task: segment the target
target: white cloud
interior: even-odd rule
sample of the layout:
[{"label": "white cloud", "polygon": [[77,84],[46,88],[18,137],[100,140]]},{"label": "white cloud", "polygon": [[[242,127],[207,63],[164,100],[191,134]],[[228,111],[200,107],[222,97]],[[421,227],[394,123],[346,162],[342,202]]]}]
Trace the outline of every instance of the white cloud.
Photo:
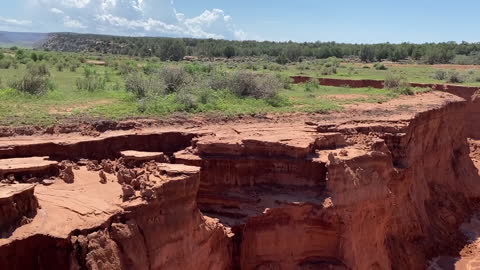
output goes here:
[{"label": "white cloud", "polygon": [[20,20],[9,18],[0,17],[0,22],[1,24],[18,25],[16,26],[28,25],[32,23],[31,21],[27,20]]},{"label": "white cloud", "polygon": [[83,8],[90,3],[90,0],[60,0],[61,4],[67,7]]},{"label": "white cloud", "polygon": [[61,10],[56,8],[52,8],[51,7],[50,12],[57,14],[63,14],[65,13]]},{"label": "white cloud", "polygon": [[[81,29],[85,32],[126,35],[170,36],[175,37],[185,36],[200,38],[246,39],[247,34],[235,26],[233,18],[221,9],[204,10],[199,16],[189,17],[176,10],[173,0],[21,0],[30,2],[29,8],[33,14],[33,19],[42,23],[46,28],[50,27],[54,29],[44,29],[48,31],[60,31],[65,30],[58,27],[63,17],[63,27]],[[44,16],[53,13],[63,16]],[[42,12],[46,10],[51,12]]]},{"label": "white cloud", "polygon": [[236,30],[234,33],[236,39],[241,40],[246,40],[247,38],[247,33],[246,33],[242,30]]},{"label": "white cloud", "polygon": [[87,27],[79,21],[71,18],[69,16],[65,16],[64,19],[64,26],[68,28],[86,29]]}]

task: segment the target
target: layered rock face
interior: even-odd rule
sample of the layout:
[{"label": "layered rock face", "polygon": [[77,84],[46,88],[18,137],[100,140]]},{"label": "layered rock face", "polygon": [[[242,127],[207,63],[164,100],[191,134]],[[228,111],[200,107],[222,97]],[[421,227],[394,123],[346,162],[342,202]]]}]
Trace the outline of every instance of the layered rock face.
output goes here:
[{"label": "layered rock face", "polygon": [[[199,182],[199,168],[172,164],[164,164],[150,178],[154,192],[149,200],[134,198],[121,203],[121,194],[117,183],[112,180],[105,187],[99,183],[95,173],[90,173],[81,168],[76,174],[76,183],[71,185],[55,184],[37,193],[42,209],[35,217],[32,223],[20,227],[8,238],[0,239],[0,269],[196,269],[200,266],[206,269],[228,269],[231,262],[228,238],[225,229],[214,220],[203,217],[197,207],[196,198]],[[101,198],[91,200],[87,197],[72,195],[68,204],[61,199],[67,190],[76,189]],[[99,193],[104,193],[103,197],[93,193],[95,189],[100,189]],[[41,215],[52,216],[52,218],[41,217]]]},{"label": "layered rock face", "polygon": [[[114,160],[76,161],[73,184],[58,181],[51,185],[38,185],[34,191],[40,207],[29,224],[16,224],[10,235],[0,239],[0,269],[426,269],[430,259],[441,254],[454,254],[461,249],[463,238],[457,229],[470,215],[480,194],[479,175],[469,154],[465,123],[466,101],[446,93],[427,93],[365,108],[353,108],[344,114],[309,119],[305,122],[251,123],[228,126],[207,126],[154,135],[152,130],[145,134],[109,136],[89,141],[85,138],[67,142],[40,142],[42,153],[32,144],[0,145],[0,158],[38,154],[64,158],[67,149],[73,157],[121,157]],[[170,144],[158,141],[126,142],[127,138],[131,140],[168,138]],[[103,143],[108,142],[105,147],[117,152],[109,153],[106,148],[91,153]],[[173,134],[178,134],[180,142],[174,142]],[[470,141],[473,150],[479,146]]]},{"label": "layered rock face", "polygon": [[363,118],[332,124],[320,124],[315,132],[308,133],[291,130],[286,135],[285,130],[255,131],[237,129],[238,135],[204,137],[199,139],[192,148],[175,154],[176,162],[202,166],[201,185],[198,200],[203,213],[217,218],[234,232],[234,264],[241,269],[345,269],[426,269],[429,258],[435,254],[454,251],[462,236],[455,230],[468,216],[473,205],[470,200],[479,196],[478,173],[469,157],[464,124],[465,103],[458,101],[426,109],[415,114],[399,116],[399,119],[373,121]]},{"label": "layered rock face", "polygon": [[36,213],[38,206],[38,202],[34,195],[34,185],[28,184],[21,184],[10,186],[11,185],[0,184],[0,230],[2,237],[7,237],[16,226],[28,223],[30,217],[33,217]]},{"label": "layered rock face", "polygon": [[124,213],[114,216],[111,223],[107,228],[82,235],[74,236],[72,240],[76,256],[75,264],[85,266],[90,269],[198,269],[199,264],[207,269],[226,269],[230,263],[228,245],[224,229],[213,221],[204,219],[198,210],[195,199],[199,183],[198,168],[191,168],[181,165],[168,165],[165,169],[169,176],[169,180],[155,188],[156,199],[150,202],[132,203],[124,207]]}]

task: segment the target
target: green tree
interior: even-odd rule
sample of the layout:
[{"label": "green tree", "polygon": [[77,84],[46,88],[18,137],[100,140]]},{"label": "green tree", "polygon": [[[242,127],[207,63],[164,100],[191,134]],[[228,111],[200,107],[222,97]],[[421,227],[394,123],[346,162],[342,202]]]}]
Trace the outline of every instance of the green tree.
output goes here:
[{"label": "green tree", "polygon": [[285,51],[285,54],[289,61],[294,62],[298,61],[302,53],[300,47],[292,43],[293,44],[288,45]]},{"label": "green tree", "polygon": [[284,65],[288,63],[288,59],[284,53],[281,54],[277,57],[276,62],[279,64]]},{"label": "green tree", "polygon": [[226,46],[224,50],[224,56],[228,58],[231,58],[235,56],[236,55],[235,48],[232,46]]},{"label": "green tree", "polygon": [[360,57],[361,61],[366,62],[373,62],[375,59],[375,53],[372,47],[367,45],[364,45],[360,50]]},{"label": "green tree", "polygon": [[22,49],[18,49],[20,50],[17,50],[16,54],[16,58],[17,60],[21,60],[27,57],[27,56],[24,50]]},{"label": "green tree", "polygon": [[36,53],[34,52],[32,52],[30,56],[31,59],[36,62],[38,59],[38,57]]},{"label": "green tree", "polygon": [[166,39],[163,43],[160,48],[160,52],[159,57],[162,61],[178,61],[182,60],[185,55],[186,51],[186,49],[185,45],[182,40],[176,39]]}]

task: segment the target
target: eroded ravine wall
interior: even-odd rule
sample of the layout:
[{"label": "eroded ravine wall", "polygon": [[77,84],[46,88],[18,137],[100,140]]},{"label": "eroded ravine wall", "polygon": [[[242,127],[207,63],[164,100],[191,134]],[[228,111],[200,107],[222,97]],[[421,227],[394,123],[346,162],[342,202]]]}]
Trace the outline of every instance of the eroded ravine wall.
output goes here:
[{"label": "eroded ravine wall", "polygon": [[[480,87],[458,85],[444,84],[411,83],[412,87],[430,88],[436,91],[441,91],[453,94],[463,98],[468,101],[466,110],[465,119],[467,127],[466,134],[469,137],[475,139],[480,139],[480,115]],[[380,89],[384,88],[384,82],[380,80],[353,80],[345,79],[323,78],[318,79],[305,76],[292,76],[293,83],[297,84],[307,82],[311,80],[318,80],[320,85],[339,87],[363,88],[370,87]]]},{"label": "eroded ravine wall", "polygon": [[[429,258],[440,253],[452,253],[463,237],[456,232],[459,226],[469,215],[473,206],[472,199],[479,196],[479,175],[468,155],[468,147],[464,122],[465,102],[456,102],[437,109],[418,114],[410,123],[396,133],[386,133],[382,130],[369,130],[368,134],[375,143],[370,149],[352,149],[348,147],[321,151],[329,156],[325,174],[317,172],[325,177],[317,183],[296,182],[295,175],[291,175],[291,183],[280,177],[270,177],[269,185],[278,186],[275,192],[289,196],[261,211],[252,213],[252,209],[259,208],[269,195],[261,181],[229,181],[229,179],[247,179],[256,172],[254,166],[239,166],[235,170],[229,169],[222,181],[213,181],[229,161],[232,152],[225,148],[224,158],[217,151],[215,158],[217,166],[211,166],[211,157],[205,156],[194,161],[203,168],[201,181],[205,192],[199,199],[201,208],[219,218],[221,222],[233,224],[233,231],[240,231],[234,262],[241,269],[306,269],[313,266],[336,267],[340,269],[425,269]],[[310,190],[322,190],[321,194],[313,199],[302,193],[294,193],[302,184]],[[251,164],[263,164],[257,155],[243,156]],[[241,191],[248,188],[251,192],[243,195]],[[246,200],[251,194],[262,194]],[[275,170],[269,174],[283,173]],[[179,161],[188,163],[188,158]],[[236,202],[229,205],[229,199]],[[337,155],[343,151],[345,156]],[[316,172],[310,172],[312,178]],[[364,131],[360,129],[351,133]]]},{"label": "eroded ravine wall", "polygon": [[[45,234],[34,234],[28,237],[16,239],[7,244],[0,245],[0,269],[57,269],[61,270],[70,269],[126,270],[133,269],[209,269],[222,270],[231,268],[231,241],[224,227],[214,220],[205,218],[198,209],[196,199],[199,183],[199,174],[191,172],[191,167],[187,173],[174,168],[175,175],[154,188],[155,199],[130,201],[125,202],[123,211],[110,217],[99,226],[77,231],[74,226],[68,237],[57,237]],[[54,212],[46,212],[42,215],[54,215]]]},{"label": "eroded ravine wall", "polygon": [[[198,141],[185,151],[175,153],[176,162],[202,167],[201,173],[173,179],[156,188],[157,200],[124,206],[124,212],[114,216],[99,227],[74,232],[67,238],[57,238],[44,235],[35,235],[0,247],[0,269],[298,269],[309,269],[322,267],[338,269],[425,269],[429,258],[441,253],[454,253],[462,238],[456,231],[469,215],[474,205],[472,200],[479,197],[479,175],[468,155],[467,128],[464,123],[465,101],[455,101],[415,115],[412,120],[395,129],[382,127],[338,129],[332,126],[328,136],[333,132],[338,143],[321,144],[321,139],[326,135],[319,128],[308,143],[297,144],[294,138],[273,143],[259,138],[215,145]],[[97,143],[86,146],[57,145],[58,149],[78,149],[74,156],[97,150],[93,147]],[[136,146],[145,147],[147,142],[116,144],[115,139],[110,138],[107,149]],[[10,154],[32,151],[30,146],[17,146]],[[179,143],[172,151],[181,149]],[[156,142],[158,147],[164,147],[162,143]],[[362,137],[357,142],[353,137]]]}]

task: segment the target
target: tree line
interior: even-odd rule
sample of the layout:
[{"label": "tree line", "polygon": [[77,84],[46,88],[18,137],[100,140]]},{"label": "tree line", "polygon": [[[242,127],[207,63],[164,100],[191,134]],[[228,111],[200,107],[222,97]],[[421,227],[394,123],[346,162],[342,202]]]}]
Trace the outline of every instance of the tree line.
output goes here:
[{"label": "tree line", "polygon": [[158,57],[162,60],[179,61],[185,56],[212,57],[248,57],[267,56],[282,64],[299,61],[305,58],[315,58],[320,59],[332,57],[343,58],[353,57],[365,62],[371,62],[387,60],[394,62],[409,59],[424,62],[428,64],[445,63],[460,61],[465,64],[480,64],[480,43],[456,42],[431,43],[417,44],[409,43],[393,44],[389,43],[369,44],[353,44],[330,42],[310,42],[298,43],[294,42],[250,41],[240,41],[205,39],[183,38],[139,37],[127,37],[85,34],[63,33],[53,33],[38,47],[45,50],[80,52],[84,51],[145,57]]}]

